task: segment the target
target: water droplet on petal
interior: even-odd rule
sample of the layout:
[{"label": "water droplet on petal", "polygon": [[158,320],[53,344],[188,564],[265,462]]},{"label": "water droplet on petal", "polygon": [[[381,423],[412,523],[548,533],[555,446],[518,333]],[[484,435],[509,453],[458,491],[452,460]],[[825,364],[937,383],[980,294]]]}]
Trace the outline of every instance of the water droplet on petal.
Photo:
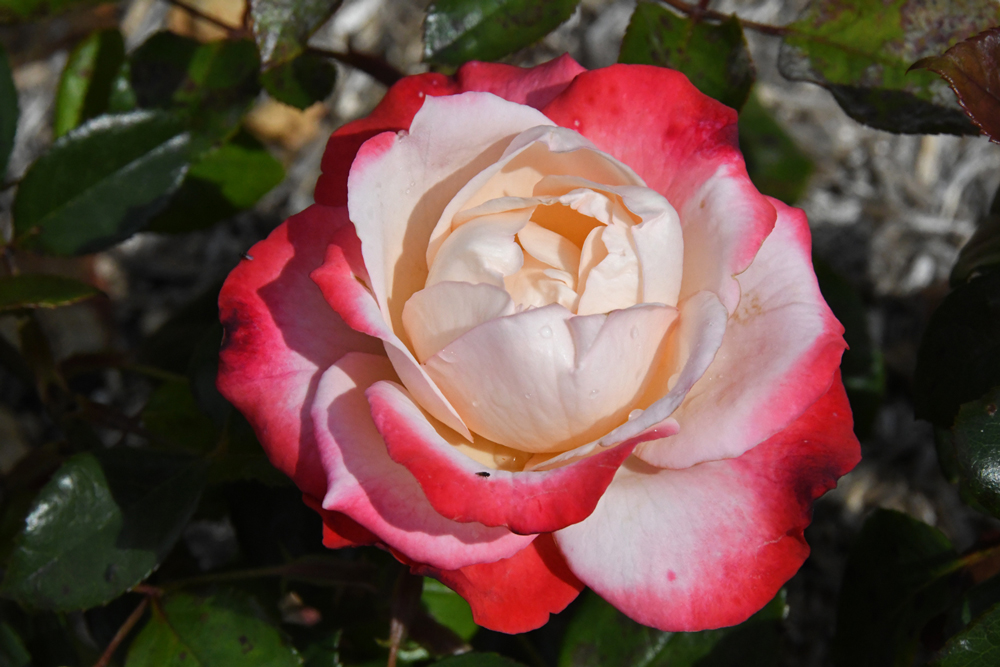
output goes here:
[{"label": "water droplet on petal", "polygon": [[547,325],[540,329],[539,333],[542,338],[551,338],[552,334],[552,328]]},{"label": "water droplet on petal", "polygon": [[474,408],[478,408],[480,404],[479,401],[473,400],[471,404],[472,407]]},{"label": "water droplet on petal", "polygon": [[630,335],[632,339],[637,339],[639,335],[639,331],[638,327],[632,327],[631,332],[630,330]]},{"label": "water droplet on petal", "polygon": [[628,416],[628,420],[630,421],[642,414],[643,410],[639,409],[635,409],[630,412]]},{"label": "water droplet on petal", "polygon": [[409,188],[408,187],[405,191],[405,194],[409,195],[411,193],[411,189]]},{"label": "water droplet on petal", "polygon": [[599,394],[599,390],[598,389],[594,389],[589,392],[589,397],[593,399],[594,398]]}]

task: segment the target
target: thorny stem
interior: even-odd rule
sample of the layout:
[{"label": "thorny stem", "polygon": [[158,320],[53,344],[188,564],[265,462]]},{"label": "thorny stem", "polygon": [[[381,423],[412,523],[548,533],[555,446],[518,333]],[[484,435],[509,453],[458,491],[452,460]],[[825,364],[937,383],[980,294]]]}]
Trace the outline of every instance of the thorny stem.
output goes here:
[{"label": "thorny stem", "polygon": [[682,0],[661,0],[666,4],[689,16],[695,16],[708,19],[722,21],[735,16],[743,28],[773,36],[783,36],[791,32],[788,28],[755,22],[736,16],[708,9],[707,2],[701,2],[696,6]]},{"label": "thorny stem", "polygon": [[149,604],[150,596],[146,595],[142,599],[137,606],[118,630],[98,660],[93,667],[106,667],[112,659],[113,655],[121,643],[140,619]]}]

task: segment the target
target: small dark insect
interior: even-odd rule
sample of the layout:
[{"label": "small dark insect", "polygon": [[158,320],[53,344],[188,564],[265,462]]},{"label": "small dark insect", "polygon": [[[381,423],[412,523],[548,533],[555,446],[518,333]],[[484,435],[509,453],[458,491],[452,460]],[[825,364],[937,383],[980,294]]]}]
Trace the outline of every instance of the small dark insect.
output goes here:
[{"label": "small dark insect", "polygon": [[484,472],[480,472],[474,473],[478,476],[486,478],[490,477],[490,473],[488,472],[482,471]]},{"label": "small dark insect", "polygon": [[253,260],[254,258],[250,254],[246,252],[241,252],[243,253],[240,253],[241,258],[245,260]]}]

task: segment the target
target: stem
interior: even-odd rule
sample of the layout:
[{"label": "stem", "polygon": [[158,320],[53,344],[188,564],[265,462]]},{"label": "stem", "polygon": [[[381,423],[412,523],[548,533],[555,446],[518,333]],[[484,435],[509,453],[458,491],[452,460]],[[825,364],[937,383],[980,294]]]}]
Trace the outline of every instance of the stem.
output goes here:
[{"label": "stem", "polygon": [[204,12],[198,8],[188,4],[181,0],[167,0],[168,3],[177,7],[197,18],[207,22],[227,32],[228,36],[232,38],[242,37],[246,32],[243,28],[233,26],[218,18]]},{"label": "stem", "polygon": [[666,4],[689,16],[695,16],[720,21],[735,17],[744,29],[749,29],[772,36],[783,36],[792,31],[785,27],[759,23],[741,18],[735,14],[731,15],[706,8],[709,2],[701,2],[696,6],[682,0],[661,0]]},{"label": "stem", "polygon": [[307,47],[306,51],[318,55],[327,57],[364,72],[386,86],[390,86],[406,76],[402,72],[383,60],[372,56],[352,51],[346,53],[334,51],[316,47]]},{"label": "stem", "polygon": [[141,618],[147,607],[150,599],[148,596],[144,596],[137,606],[118,630],[98,660],[93,667],[106,667],[110,662],[115,652],[121,643]]}]

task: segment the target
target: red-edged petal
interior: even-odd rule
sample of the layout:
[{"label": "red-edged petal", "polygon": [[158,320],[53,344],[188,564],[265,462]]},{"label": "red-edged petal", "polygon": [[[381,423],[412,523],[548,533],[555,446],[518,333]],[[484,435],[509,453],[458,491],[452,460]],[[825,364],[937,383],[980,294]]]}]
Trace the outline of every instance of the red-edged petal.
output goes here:
[{"label": "red-edged petal", "polygon": [[811,235],[804,212],[772,200],[779,214],[774,231],[769,235],[749,269],[738,277],[742,292],[740,305],[728,322],[722,344],[711,364],[672,416],[682,426],[678,434],[666,440],[644,443],[635,453],[646,462],[661,468],[684,468],[705,461],[737,457],[790,424],[829,389],[844,349],[843,328],[822,298],[811,263]]},{"label": "red-edged petal", "polygon": [[525,547],[535,536],[518,536],[503,528],[450,521],[436,512],[409,471],[389,458],[384,444],[373,422],[364,392],[370,385],[383,380],[397,380],[392,366],[385,357],[361,353],[350,353],[341,358],[324,373],[317,389],[312,411],[314,434],[320,453],[320,466],[327,476],[328,490],[322,502],[323,509],[344,514],[378,537],[380,541],[414,561],[445,569],[453,569],[510,557]]},{"label": "red-edged petal", "polygon": [[709,462],[682,470],[661,470],[632,458],[625,463],[590,517],[554,534],[572,571],[593,590],[638,622],[668,631],[693,631],[738,624],[764,605],[797,570],[810,552],[802,533],[810,521],[812,502],[860,461],[860,448],[852,429],[850,408],[838,373],[830,390],[785,430],[736,459]]},{"label": "red-edged petal", "polygon": [[616,65],[578,75],[564,92],[542,109],[546,116],[559,125],[579,131],[601,149],[627,164],[652,188],[665,196],[679,213],[684,235],[685,260],[681,299],[704,289],[717,293],[731,313],[739,299],[739,289],[732,277],[746,269],[775,222],[775,210],[750,182],[737,141],[737,112],[699,92],[682,73],[664,68],[639,65]]},{"label": "red-edged petal", "polygon": [[442,516],[460,522],[474,521],[489,526],[505,526],[515,533],[530,534],[553,531],[584,519],[591,513],[621,464],[641,440],[662,436],[668,426],[661,427],[659,435],[648,434],[613,447],[599,448],[598,453],[555,469],[543,471],[515,472],[489,469],[459,452],[442,437],[402,387],[392,382],[377,382],[368,389],[367,394],[375,424],[386,443],[390,457],[407,468],[416,477],[429,501]]},{"label": "red-edged petal", "polygon": [[324,546],[330,549],[374,545],[379,543],[379,538],[346,515],[341,513],[323,509],[320,501],[307,494],[303,494],[303,501],[320,515],[323,523],[323,530],[322,541]]},{"label": "red-edged petal", "polygon": [[458,84],[462,91],[474,91],[489,92],[509,101],[541,109],[563,91],[575,77],[587,70],[576,62],[571,56],[565,54],[533,68],[523,68],[509,65],[474,61],[463,65],[456,74]]},{"label": "red-edged petal", "polygon": [[547,622],[550,614],[560,612],[577,597],[584,585],[570,571],[549,534],[539,536],[527,547],[512,557],[495,563],[476,565],[449,571],[436,570],[419,564],[410,566],[414,573],[432,576],[454,590],[469,602],[476,623],[491,630],[514,634],[537,629]]},{"label": "red-edged petal", "polygon": [[309,412],[317,384],[324,370],[350,350],[381,352],[381,342],[350,329],[327,304],[319,288],[309,279],[309,273],[323,263],[326,247],[348,222],[342,211],[314,205],[277,227],[267,238],[253,246],[225,282],[219,296],[220,317],[225,331],[217,383],[220,392],[248,418],[273,464],[292,478],[303,491],[319,498],[326,493],[326,482],[312,435]]}]

